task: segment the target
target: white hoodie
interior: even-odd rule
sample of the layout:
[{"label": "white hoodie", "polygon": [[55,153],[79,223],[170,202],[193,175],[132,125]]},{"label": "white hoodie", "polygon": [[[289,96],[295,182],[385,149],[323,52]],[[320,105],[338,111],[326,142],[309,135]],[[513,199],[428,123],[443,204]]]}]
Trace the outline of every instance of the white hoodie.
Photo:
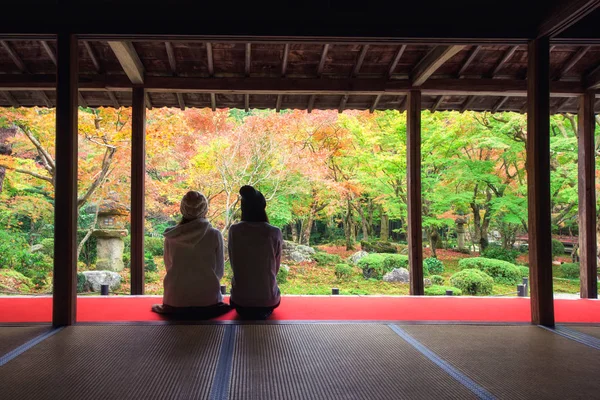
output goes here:
[{"label": "white hoodie", "polygon": [[220,281],[224,273],[223,240],[220,232],[212,227],[208,220],[200,218],[165,231],[164,260],[167,273],[164,280],[164,291],[163,304],[175,307],[195,307],[210,306],[223,301],[220,289]]}]

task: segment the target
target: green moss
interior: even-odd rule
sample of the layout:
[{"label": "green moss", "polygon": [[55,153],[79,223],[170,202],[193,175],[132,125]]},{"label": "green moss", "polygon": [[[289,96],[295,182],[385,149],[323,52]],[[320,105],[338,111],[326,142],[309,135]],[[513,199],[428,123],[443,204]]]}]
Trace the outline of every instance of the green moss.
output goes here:
[{"label": "green moss", "polygon": [[442,296],[446,295],[446,291],[448,290],[452,290],[453,292],[453,296],[458,296],[462,295],[462,291],[459,289],[455,287],[449,286],[433,285],[425,288],[425,295],[430,296]]},{"label": "green moss", "polygon": [[451,285],[460,289],[465,293],[471,295],[488,295],[492,293],[494,280],[484,272],[478,269],[465,269],[458,272],[453,275],[450,280]]},{"label": "green moss", "polygon": [[483,257],[476,257],[474,258],[467,258],[459,261],[459,266],[462,270],[467,269],[477,269],[482,271],[493,278],[494,282],[502,284],[515,285],[521,282],[522,278],[522,273],[517,266],[506,261],[485,258]]}]

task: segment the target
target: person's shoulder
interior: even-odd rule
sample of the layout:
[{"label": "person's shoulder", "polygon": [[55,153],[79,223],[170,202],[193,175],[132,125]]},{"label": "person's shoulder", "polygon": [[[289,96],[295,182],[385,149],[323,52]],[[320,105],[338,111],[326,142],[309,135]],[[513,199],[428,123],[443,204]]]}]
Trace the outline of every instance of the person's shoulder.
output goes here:
[{"label": "person's shoulder", "polygon": [[272,234],[277,236],[281,236],[282,234],[281,230],[278,227],[268,224],[267,225],[268,228]]}]

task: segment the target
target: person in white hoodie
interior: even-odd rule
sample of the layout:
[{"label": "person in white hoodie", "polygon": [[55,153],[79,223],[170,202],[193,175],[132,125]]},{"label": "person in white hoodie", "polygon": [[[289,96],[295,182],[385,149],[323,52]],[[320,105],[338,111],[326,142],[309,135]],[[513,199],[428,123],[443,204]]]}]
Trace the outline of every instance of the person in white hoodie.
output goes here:
[{"label": "person in white hoodie", "polygon": [[164,234],[164,260],[167,273],[164,279],[164,293],[162,305],[153,305],[152,311],[163,314],[192,314],[201,318],[207,318],[214,317],[229,311],[230,307],[222,302],[223,298],[220,289],[220,281],[224,273],[224,258],[223,239],[221,233],[210,224],[206,217],[208,209],[208,202],[204,195],[196,191],[189,191],[182,199],[180,209],[182,216],[181,222],[174,227],[167,229]]},{"label": "person in white hoodie", "polygon": [[239,191],[241,198],[241,222],[230,226],[228,237],[228,251],[233,274],[230,302],[240,316],[245,319],[266,319],[280,303],[280,292],[276,281],[276,277],[279,270],[283,241],[281,231],[268,223],[268,218],[265,211],[266,201],[261,193],[250,186],[243,186]]}]

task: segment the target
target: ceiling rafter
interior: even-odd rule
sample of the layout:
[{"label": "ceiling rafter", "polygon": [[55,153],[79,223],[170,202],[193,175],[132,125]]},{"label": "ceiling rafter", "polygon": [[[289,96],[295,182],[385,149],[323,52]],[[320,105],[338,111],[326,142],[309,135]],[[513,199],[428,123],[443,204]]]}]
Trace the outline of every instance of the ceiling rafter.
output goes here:
[{"label": "ceiling rafter", "polygon": [[171,72],[173,75],[177,75],[177,65],[175,56],[173,46],[171,42],[165,42],[165,47],[169,64]]},{"label": "ceiling rafter", "polygon": [[413,86],[420,86],[444,64],[448,60],[462,50],[466,46],[458,45],[453,45],[449,46],[436,46],[430,50],[428,54],[419,62],[413,70],[410,79]]},{"label": "ceiling rafter", "polygon": [[52,106],[52,102],[44,91],[40,91],[38,92],[37,92],[44,103],[45,103],[46,107],[51,108]]},{"label": "ceiling rafter", "polygon": [[311,113],[314,107],[314,103],[315,103],[316,96],[314,94],[310,96],[309,99],[307,107],[307,112],[310,113]]},{"label": "ceiling rafter", "polygon": [[287,72],[287,68],[289,52],[289,47],[290,45],[286,43],[284,47],[282,58],[281,75],[283,77],[285,77]]},{"label": "ceiling rafter", "polygon": [[84,98],[81,91],[79,91],[78,94],[78,100],[79,106],[86,108],[88,107],[88,103],[87,102]]},{"label": "ceiling rafter", "polygon": [[209,76],[214,76],[214,66],[213,53],[212,44],[209,42],[206,43],[207,57],[207,65]]},{"label": "ceiling rafter", "polygon": [[572,69],[579,60],[590,50],[591,46],[585,46],[579,48],[576,53],[572,55],[569,59],[553,78],[555,80],[560,80],[566,73]]},{"label": "ceiling rafter", "polygon": [[216,111],[216,94],[214,93],[210,93],[210,95],[211,107],[212,111]]},{"label": "ceiling rafter", "polygon": [[144,83],[144,75],[145,71],[142,63],[132,43],[125,41],[126,42],[109,41],[108,43],[118,60],[125,73],[133,84],[140,84]]},{"label": "ceiling rafter", "polygon": [[248,77],[250,76],[251,62],[251,43],[247,43],[245,49],[245,76]]},{"label": "ceiling rafter", "polygon": [[55,66],[57,65],[57,61],[56,56],[53,50],[47,41],[40,41],[40,43],[47,54],[52,61]]},{"label": "ceiling rafter", "polygon": [[502,57],[492,72],[491,71],[490,77],[493,77],[498,74],[498,73],[504,66],[507,62],[514,54],[518,48],[518,46],[511,46],[510,48],[505,51]]},{"label": "ceiling rafter", "polygon": [[397,66],[402,56],[406,49],[407,45],[400,45],[394,57],[392,62],[389,67],[388,70],[387,78],[389,79],[392,77],[393,73]]},{"label": "ceiling rafter", "polygon": [[276,105],[275,109],[277,113],[279,113],[281,109],[282,95],[277,95]]},{"label": "ceiling rafter", "polygon": [[537,37],[553,37],[558,35],[576,23],[594,10],[600,7],[600,0],[573,0],[560,3],[560,6],[555,7],[554,11],[538,25],[537,33]]},{"label": "ceiling rafter", "polygon": [[367,52],[369,48],[369,44],[364,44],[366,45],[363,45],[359,54],[356,62],[352,72],[352,76],[355,77],[359,74],[360,69],[364,61]]},{"label": "ceiling rafter", "polygon": [[437,110],[440,106],[444,99],[444,96],[442,95],[440,95],[435,101],[431,109],[431,112],[436,112]]},{"label": "ceiling rafter", "polygon": [[12,107],[16,108],[20,107],[20,104],[19,103],[9,91],[2,91],[2,93],[3,95]]},{"label": "ceiling rafter", "polygon": [[341,99],[340,102],[338,109],[338,112],[342,114],[346,106],[349,96],[348,94],[344,94]]},{"label": "ceiling rafter", "polygon": [[373,113],[377,107],[378,104],[382,96],[382,94],[377,94],[369,110],[370,113]]},{"label": "ceiling rafter", "polygon": [[109,90],[108,92],[107,90],[107,94],[112,103],[115,108],[120,108],[121,106],[118,100],[113,92]]},{"label": "ceiling rafter", "polygon": [[183,95],[183,93],[176,93],[176,95],[179,107],[181,110],[185,110],[186,106],[185,101]]},{"label": "ceiling rafter", "polygon": [[146,90],[144,93],[145,102],[147,109],[151,110],[153,108],[153,104],[150,97],[149,93]]},{"label": "ceiling rafter", "polygon": [[463,113],[468,109],[469,109],[475,100],[476,98],[476,96],[467,96],[466,100],[464,102],[461,107],[460,112]]},{"label": "ceiling rafter", "polygon": [[94,50],[89,42],[90,41],[82,41],[83,44],[86,49],[91,60],[95,68],[98,73],[102,72],[102,69],[97,56],[96,55]]},{"label": "ceiling rafter", "polygon": [[562,98],[553,109],[552,112],[554,114],[559,113],[563,106],[568,102],[570,98]]},{"label": "ceiling rafter", "polygon": [[249,94],[245,94],[244,96],[245,110],[247,112],[249,112],[250,106],[249,99],[250,95]]},{"label": "ceiling rafter", "polygon": [[591,69],[591,71],[587,74],[586,75],[584,79],[586,87],[589,89],[596,89],[596,90],[600,89],[600,64],[598,64],[598,65]]},{"label": "ceiling rafter", "polygon": [[29,73],[28,69],[27,68],[22,60],[13,48],[11,44],[7,41],[1,40],[0,43],[4,48],[13,62],[17,67],[21,73]]},{"label": "ceiling rafter", "polygon": [[462,77],[479,52],[480,52],[481,48],[480,46],[474,46],[472,50],[470,52],[467,58],[463,64],[462,65],[457,75],[458,78]]},{"label": "ceiling rafter", "polygon": [[497,113],[500,109],[506,102],[509,98],[508,96],[503,96],[505,97],[502,97],[496,102],[492,108],[491,112],[493,113]]},{"label": "ceiling rafter", "polygon": [[324,44],[317,70],[317,77],[321,77],[324,67],[326,61],[327,55],[329,48],[330,44]]}]

